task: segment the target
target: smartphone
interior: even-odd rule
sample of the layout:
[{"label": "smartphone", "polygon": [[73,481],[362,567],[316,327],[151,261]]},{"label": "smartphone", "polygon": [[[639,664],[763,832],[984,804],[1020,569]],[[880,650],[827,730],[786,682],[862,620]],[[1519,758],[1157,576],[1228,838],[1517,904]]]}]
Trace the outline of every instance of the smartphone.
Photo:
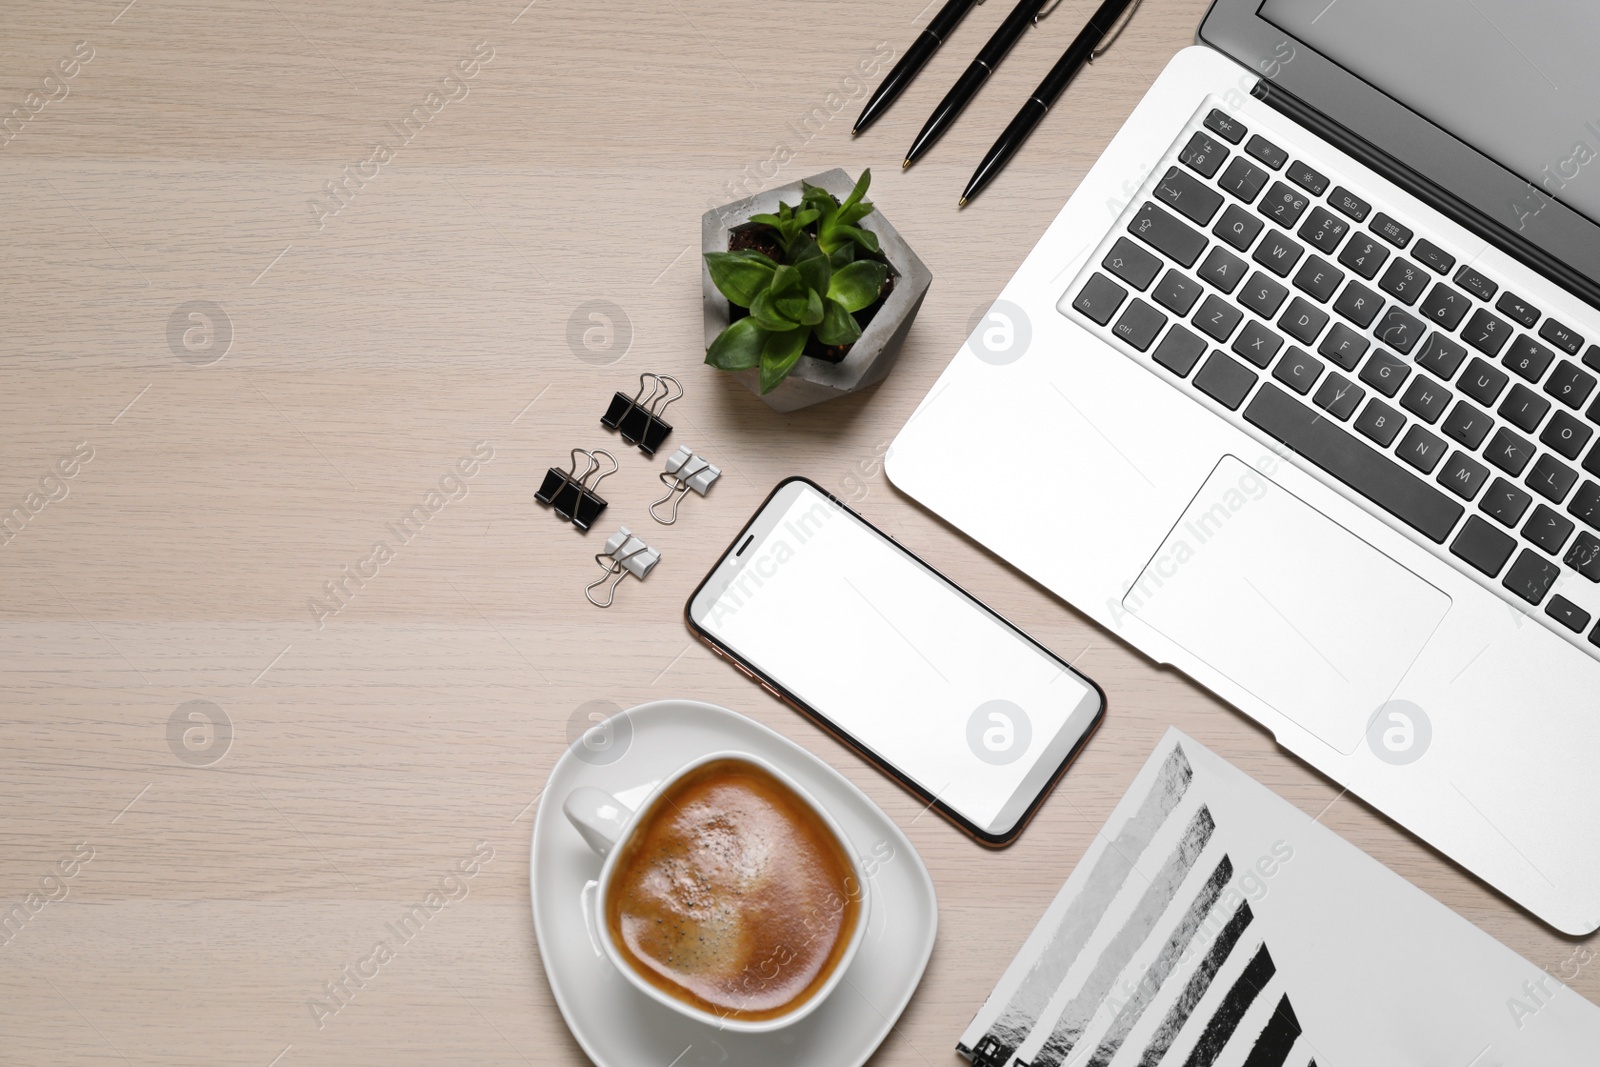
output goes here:
[{"label": "smartphone", "polygon": [[691,596],[685,611],[689,626],[710,648],[853,748],[981,844],[1000,848],[1014,841],[1104,717],[1105,695],[1096,684],[905,549],[813,482],[797,477],[780,482]]}]

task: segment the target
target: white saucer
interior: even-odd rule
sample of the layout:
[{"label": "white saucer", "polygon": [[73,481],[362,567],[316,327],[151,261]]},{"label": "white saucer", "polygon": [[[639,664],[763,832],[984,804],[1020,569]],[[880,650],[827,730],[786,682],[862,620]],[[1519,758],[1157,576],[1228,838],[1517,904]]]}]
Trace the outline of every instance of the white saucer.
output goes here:
[{"label": "white saucer", "polygon": [[[723,708],[693,701],[671,700],[640,705],[611,719],[617,757],[602,766],[579,744],[567,749],[548,778],[533,829],[529,873],[536,938],[555,1000],[575,1038],[598,1067],[733,1067],[781,1062],[790,1067],[858,1067],[876,1050],[906,1006],[928,963],[937,931],[937,902],[928,870],[904,834],[872,801],[824,762],[762,725]],[[806,1019],[768,1036],[734,1034],[686,1019],[640,994],[597,948],[590,924],[594,881],[602,864],[561,812],[563,798],[578,785],[594,785],[633,805],[643,800],[656,783],[696,756],[719,750],[738,750],[760,756],[791,776],[833,815],[861,857],[869,861],[893,851],[869,878],[871,901],[867,936],[841,982],[822,1006]]]}]

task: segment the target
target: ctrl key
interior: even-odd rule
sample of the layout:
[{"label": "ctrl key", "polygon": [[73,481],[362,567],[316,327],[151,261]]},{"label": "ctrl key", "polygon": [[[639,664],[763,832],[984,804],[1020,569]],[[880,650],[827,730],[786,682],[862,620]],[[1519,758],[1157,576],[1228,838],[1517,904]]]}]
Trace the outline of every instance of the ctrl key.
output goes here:
[{"label": "ctrl key", "polygon": [[1072,303],[1073,308],[1099,325],[1106,326],[1127,296],[1127,290],[1101,273],[1095,272],[1083,287]]}]

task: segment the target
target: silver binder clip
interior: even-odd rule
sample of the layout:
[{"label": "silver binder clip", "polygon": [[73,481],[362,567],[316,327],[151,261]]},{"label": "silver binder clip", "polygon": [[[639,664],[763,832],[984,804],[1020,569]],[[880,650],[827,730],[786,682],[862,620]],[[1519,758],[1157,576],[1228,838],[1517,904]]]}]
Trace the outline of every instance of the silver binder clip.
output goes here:
[{"label": "silver binder clip", "polygon": [[[635,536],[625,525],[605,543],[603,551],[595,555],[595,561],[606,571],[601,577],[585,587],[585,596],[592,604],[606,609],[613,603],[617,586],[628,573],[643,581],[660,560],[660,553]],[[597,599],[594,590],[609,581],[603,601]]]},{"label": "silver binder clip", "polygon": [[[650,504],[649,513],[659,524],[671,525],[677,521],[679,507],[691,489],[703,497],[721,473],[720,469],[692,452],[687,446],[681,446],[666,460],[665,471],[658,476],[661,482],[669,488],[667,494]],[[655,509],[669,501],[672,505],[669,517],[663,518]]]}]

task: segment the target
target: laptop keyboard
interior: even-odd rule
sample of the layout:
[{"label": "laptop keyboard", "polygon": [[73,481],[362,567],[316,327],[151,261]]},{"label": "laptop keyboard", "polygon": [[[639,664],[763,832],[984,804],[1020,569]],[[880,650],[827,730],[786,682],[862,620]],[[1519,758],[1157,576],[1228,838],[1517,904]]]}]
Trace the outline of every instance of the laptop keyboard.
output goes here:
[{"label": "laptop keyboard", "polygon": [[1233,115],[1212,108],[1174,143],[1166,164],[1126,210],[1094,261],[1057,305],[1112,337],[1124,352],[1219,406],[1228,418],[1284,447],[1436,546],[1436,553],[1594,656],[1600,653],[1600,476],[1600,346],[1586,342],[1600,324],[1579,328],[1557,320],[1447,248],[1418,235],[1398,216],[1279,144],[1289,139],[1252,131]]}]

